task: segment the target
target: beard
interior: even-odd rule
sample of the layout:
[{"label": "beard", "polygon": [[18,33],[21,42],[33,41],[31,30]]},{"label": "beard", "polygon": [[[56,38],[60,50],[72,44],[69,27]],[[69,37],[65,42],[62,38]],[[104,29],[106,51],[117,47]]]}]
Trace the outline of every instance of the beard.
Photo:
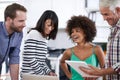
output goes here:
[{"label": "beard", "polygon": [[16,25],[12,22],[10,26],[10,29],[14,32],[22,32],[22,30],[22,29],[24,29],[19,26],[14,26]]}]

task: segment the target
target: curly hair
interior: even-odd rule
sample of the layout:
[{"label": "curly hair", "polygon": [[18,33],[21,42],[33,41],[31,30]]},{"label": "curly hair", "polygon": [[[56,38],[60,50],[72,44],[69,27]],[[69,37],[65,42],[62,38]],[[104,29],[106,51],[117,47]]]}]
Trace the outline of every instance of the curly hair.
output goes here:
[{"label": "curly hair", "polygon": [[82,29],[85,35],[85,41],[88,42],[92,42],[92,41],[96,35],[96,27],[94,22],[85,16],[84,16],[78,15],[80,16],[72,16],[71,19],[70,18],[67,22],[66,31],[70,37],[72,33],[71,34],[72,30],[72,29],[77,28],[78,28]]}]

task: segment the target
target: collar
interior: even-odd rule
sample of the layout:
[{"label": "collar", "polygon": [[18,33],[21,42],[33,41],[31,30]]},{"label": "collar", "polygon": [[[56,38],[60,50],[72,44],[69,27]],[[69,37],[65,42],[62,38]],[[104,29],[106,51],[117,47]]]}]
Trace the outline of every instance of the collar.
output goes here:
[{"label": "collar", "polygon": [[120,28],[120,19],[119,19],[116,25],[115,25],[110,28],[111,30],[116,28]]},{"label": "collar", "polygon": [[6,28],[4,21],[2,24],[3,28],[3,29],[5,36],[9,36],[9,35]]},{"label": "collar", "polygon": [[116,26],[120,28],[120,19],[119,19],[116,25]]},{"label": "collar", "polygon": [[10,35],[9,34],[7,31],[5,24],[5,22],[2,23],[4,33],[6,37],[9,37],[13,35],[14,33]]}]

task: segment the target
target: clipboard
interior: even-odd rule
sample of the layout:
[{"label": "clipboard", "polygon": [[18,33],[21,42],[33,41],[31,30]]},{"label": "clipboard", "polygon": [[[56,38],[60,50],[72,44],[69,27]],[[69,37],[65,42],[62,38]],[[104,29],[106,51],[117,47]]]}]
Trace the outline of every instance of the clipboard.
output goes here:
[{"label": "clipboard", "polygon": [[82,77],[99,77],[101,76],[96,76],[87,74],[83,72],[83,71],[79,69],[80,66],[84,67],[88,69],[90,69],[90,68],[87,64],[86,62],[80,61],[74,61],[66,60],[65,62],[78,72]]}]

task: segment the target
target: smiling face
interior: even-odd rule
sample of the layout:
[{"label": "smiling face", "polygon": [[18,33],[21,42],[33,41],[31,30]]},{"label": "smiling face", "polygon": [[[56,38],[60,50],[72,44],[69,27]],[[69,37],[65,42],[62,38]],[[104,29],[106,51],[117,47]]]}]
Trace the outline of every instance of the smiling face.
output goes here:
[{"label": "smiling face", "polygon": [[100,7],[100,11],[102,16],[103,16],[104,20],[105,20],[109,23],[108,24],[112,26],[116,24],[119,19],[119,18],[116,12],[115,13],[108,8],[110,7]]},{"label": "smiling face", "polygon": [[78,43],[84,43],[85,41],[85,35],[82,29],[81,29],[77,27],[75,28],[73,28],[71,32],[71,40],[72,38],[73,42]]},{"label": "smiling face", "polygon": [[14,32],[22,32],[22,31],[26,24],[25,25],[26,17],[26,13],[22,11],[16,11],[16,17],[13,19],[9,17],[8,16],[7,21],[9,21],[9,27],[7,27],[9,35],[10,34]]},{"label": "smiling face", "polygon": [[46,35],[49,35],[54,28],[52,24],[52,23],[51,19],[47,19],[45,22],[45,27],[44,31]]}]

